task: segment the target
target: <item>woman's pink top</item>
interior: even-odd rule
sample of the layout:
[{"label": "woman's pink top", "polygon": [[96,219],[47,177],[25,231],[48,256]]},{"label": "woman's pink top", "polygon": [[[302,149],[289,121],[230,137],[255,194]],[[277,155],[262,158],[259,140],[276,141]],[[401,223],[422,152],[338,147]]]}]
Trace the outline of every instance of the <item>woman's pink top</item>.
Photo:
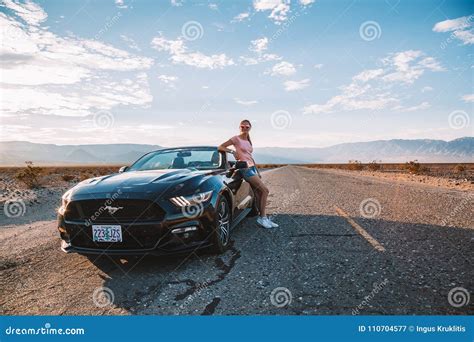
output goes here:
[{"label": "woman's pink top", "polygon": [[249,141],[245,139],[245,140],[240,138],[239,136],[232,136],[231,140],[236,150],[236,160],[242,161],[246,161],[248,166],[249,167],[254,166],[254,164],[252,156],[253,148]]}]

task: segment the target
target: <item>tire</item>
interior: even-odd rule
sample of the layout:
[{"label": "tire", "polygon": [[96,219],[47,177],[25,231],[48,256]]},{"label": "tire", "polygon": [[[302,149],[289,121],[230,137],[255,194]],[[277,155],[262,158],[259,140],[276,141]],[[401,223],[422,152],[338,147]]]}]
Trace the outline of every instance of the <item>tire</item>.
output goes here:
[{"label": "tire", "polygon": [[226,198],[223,195],[218,201],[216,206],[216,210],[214,222],[212,229],[213,229],[212,236],[213,244],[212,251],[216,253],[220,254],[224,253],[227,249],[229,245],[230,237],[231,215],[229,204]]}]

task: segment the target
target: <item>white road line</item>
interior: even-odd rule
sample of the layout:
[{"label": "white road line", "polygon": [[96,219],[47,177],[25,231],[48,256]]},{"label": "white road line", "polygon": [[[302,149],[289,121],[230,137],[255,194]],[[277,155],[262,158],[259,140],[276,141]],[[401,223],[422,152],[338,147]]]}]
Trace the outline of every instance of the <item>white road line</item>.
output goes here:
[{"label": "white road line", "polygon": [[374,247],[377,251],[384,252],[386,251],[384,247],[374,238],[365,230],[358,224],[346,213],[343,210],[336,206],[334,206],[335,209],[338,214],[345,218],[352,227],[364,238]]}]

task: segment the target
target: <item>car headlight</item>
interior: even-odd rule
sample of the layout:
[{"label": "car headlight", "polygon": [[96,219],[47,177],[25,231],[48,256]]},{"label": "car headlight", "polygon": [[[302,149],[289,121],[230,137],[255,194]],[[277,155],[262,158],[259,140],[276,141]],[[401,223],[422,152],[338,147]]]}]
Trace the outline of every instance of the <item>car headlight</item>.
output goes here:
[{"label": "car headlight", "polygon": [[60,215],[64,215],[67,206],[70,201],[70,199],[71,191],[67,191],[62,197],[61,200],[61,206],[58,210],[58,212]]},{"label": "car headlight", "polygon": [[197,204],[206,202],[207,201],[212,197],[213,192],[212,190],[210,191],[204,192],[192,195],[186,196],[180,196],[171,198],[170,201],[174,204],[179,207],[183,207]]}]

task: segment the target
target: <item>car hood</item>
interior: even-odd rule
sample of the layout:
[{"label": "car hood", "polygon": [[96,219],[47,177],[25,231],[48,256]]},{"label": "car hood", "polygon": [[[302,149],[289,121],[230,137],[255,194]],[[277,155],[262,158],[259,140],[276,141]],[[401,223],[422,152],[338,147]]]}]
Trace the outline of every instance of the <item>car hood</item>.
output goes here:
[{"label": "car hood", "polygon": [[93,194],[106,194],[110,195],[117,193],[125,195],[135,193],[139,193],[143,195],[169,192],[177,191],[181,187],[187,182],[193,179],[200,178],[203,180],[215,172],[211,170],[203,171],[194,171],[187,169],[169,169],[165,170],[130,171],[89,179],[82,182],[72,189],[72,197],[78,199],[92,197]]}]

